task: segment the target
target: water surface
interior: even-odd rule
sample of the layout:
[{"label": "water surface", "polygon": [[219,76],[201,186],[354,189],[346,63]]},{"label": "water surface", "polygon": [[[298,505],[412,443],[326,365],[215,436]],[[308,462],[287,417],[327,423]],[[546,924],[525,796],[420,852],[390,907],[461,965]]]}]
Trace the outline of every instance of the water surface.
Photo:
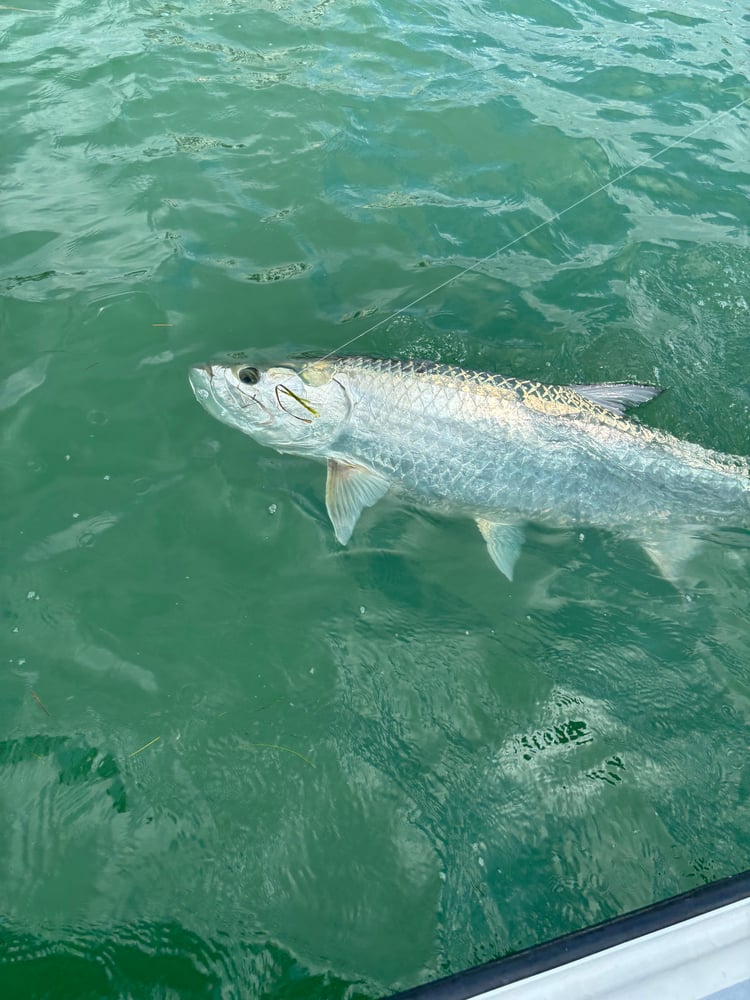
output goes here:
[{"label": "water surface", "polygon": [[641,413],[644,421],[725,452],[748,453],[750,110],[741,107],[395,318],[390,314],[749,97],[747,5],[703,0],[522,2],[299,0],[98,3],[61,1],[33,12],[0,8],[3,139],[0,149],[0,476],[0,658],[5,674],[0,711],[2,995],[64,997],[374,997],[477,963],[750,867],[750,613],[747,600],[750,538],[729,532],[693,560],[690,588],[674,589],[635,546],[597,532],[555,533],[532,526],[512,586],[496,572],[473,525],[434,518],[386,502],[364,515],[347,550],[338,547],[325,515],[323,467],[270,452],[206,417],[187,387],[187,365],[231,349],[327,352],[384,319],[357,347],[372,354],[424,357],[549,381],[652,380],[670,389]]}]

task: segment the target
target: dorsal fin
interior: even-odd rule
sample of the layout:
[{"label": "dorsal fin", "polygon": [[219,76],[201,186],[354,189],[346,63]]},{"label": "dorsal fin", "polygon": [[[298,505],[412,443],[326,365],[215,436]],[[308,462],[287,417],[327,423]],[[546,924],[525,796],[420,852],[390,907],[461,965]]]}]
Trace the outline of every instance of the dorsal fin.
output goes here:
[{"label": "dorsal fin", "polygon": [[570,387],[581,396],[619,416],[623,416],[626,409],[643,404],[653,399],[663,391],[661,387],[645,384],[613,383],[573,385]]}]

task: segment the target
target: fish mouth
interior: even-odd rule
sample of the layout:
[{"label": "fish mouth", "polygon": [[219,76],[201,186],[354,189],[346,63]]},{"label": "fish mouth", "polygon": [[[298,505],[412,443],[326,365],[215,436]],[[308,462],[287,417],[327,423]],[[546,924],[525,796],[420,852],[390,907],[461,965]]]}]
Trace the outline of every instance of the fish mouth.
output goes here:
[{"label": "fish mouth", "polygon": [[207,364],[199,364],[191,367],[188,374],[188,379],[195,396],[204,406],[211,397],[216,401],[212,390],[213,370],[211,366]]}]

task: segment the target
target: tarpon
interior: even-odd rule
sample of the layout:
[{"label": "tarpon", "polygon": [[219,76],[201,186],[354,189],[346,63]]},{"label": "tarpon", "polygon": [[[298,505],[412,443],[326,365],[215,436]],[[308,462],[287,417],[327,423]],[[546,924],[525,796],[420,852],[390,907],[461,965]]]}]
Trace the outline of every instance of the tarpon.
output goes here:
[{"label": "tarpon", "polygon": [[361,512],[390,491],[423,508],[475,520],[496,565],[510,580],[523,543],[524,523],[533,522],[560,528],[591,526],[627,535],[643,546],[667,578],[677,581],[697,542],[713,527],[750,527],[750,465],[747,458],[714,452],[627,418],[625,410],[653,399],[661,391],[657,386],[622,383],[556,386],[426,361],[341,357],[268,366],[217,363],[192,367],[189,377],[195,396],[210,414],[280,452],[327,461],[326,505],[338,542],[347,545]]}]

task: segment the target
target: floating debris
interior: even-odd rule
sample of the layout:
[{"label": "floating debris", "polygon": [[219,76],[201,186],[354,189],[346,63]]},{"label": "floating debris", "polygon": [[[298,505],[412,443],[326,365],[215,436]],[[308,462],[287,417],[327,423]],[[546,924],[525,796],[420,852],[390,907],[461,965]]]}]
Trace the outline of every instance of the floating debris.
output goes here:
[{"label": "floating debris", "polygon": [[129,759],[139,754],[150,747],[162,738],[158,736],[128,755],[128,759]]},{"label": "floating debris", "polygon": [[47,716],[51,718],[51,714],[37,693],[32,689],[31,694],[34,699]]},{"label": "floating debris", "polygon": [[311,767],[315,769],[315,764],[305,756],[293,749],[283,745],[264,743],[258,743],[254,742],[246,744],[246,746],[257,748],[264,748],[284,751],[294,755],[302,760]]}]

